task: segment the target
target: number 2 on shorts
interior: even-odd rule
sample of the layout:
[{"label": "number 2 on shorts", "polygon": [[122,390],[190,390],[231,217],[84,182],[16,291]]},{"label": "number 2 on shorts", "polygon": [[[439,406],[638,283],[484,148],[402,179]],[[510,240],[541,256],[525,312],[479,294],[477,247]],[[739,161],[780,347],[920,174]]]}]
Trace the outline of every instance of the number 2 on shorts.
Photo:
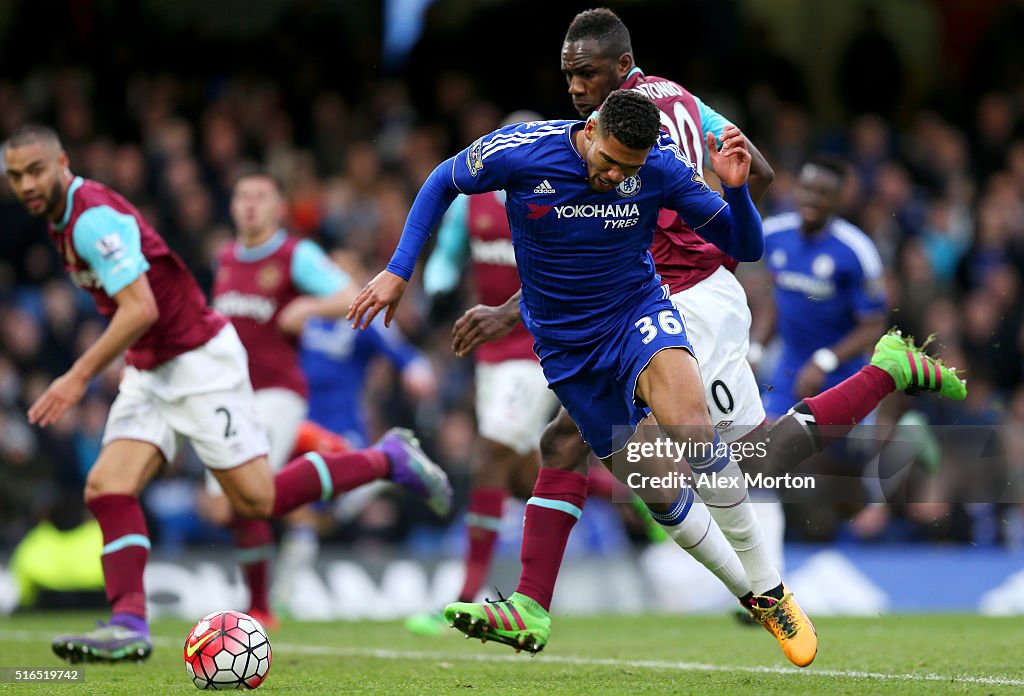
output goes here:
[{"label": "number 2 on shorts", "polygon": [[215,413],[222,414],[225,419],[224,438],[228,439],[237,434],[236,430],[232,428],[232,420],[230,411],[225,407],[222,406],[215,409]]}]

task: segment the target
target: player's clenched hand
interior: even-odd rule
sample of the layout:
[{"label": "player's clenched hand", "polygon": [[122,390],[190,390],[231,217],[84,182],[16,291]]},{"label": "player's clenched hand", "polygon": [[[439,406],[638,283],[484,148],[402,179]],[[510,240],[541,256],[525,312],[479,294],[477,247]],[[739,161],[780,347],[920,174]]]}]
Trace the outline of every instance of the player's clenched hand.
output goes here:
[{"label": "player's clenched hand", "polygon": [[737,127],[730,125],[723,130],[722,137],[723,145],[719,150],[714,136],[711,132],[706,133],[706,139],[710,161],[714,171],[725,186],[737,187],[746,182],[749,174],[751,158],[744,135]]},{"label": "player's clenched hand", "polygon": [[385,316],[385,326],[389,326],[402,296],[407,285],[407,281],[386,270],[381,272],[369,282],[359,293],[353,301],[349,308],[346,319],[352,321],[352,328],[366,329],[382,308],[388,307]]},{"label": "player's clenched hand", "polygon": [[508,334],[514,327],[518,320],[518,315],[507,311],[502,307],[497,307],[482,305],[477,305],[467,311],[456,322],[453,328],[453,339],[452,348],[456,356],[464,357],[484,343],[500,338]]},{"label": "player's clenched hand", "polygon": [[84,394],[88,385],[88,380],[71,370],[53,381],[32,405],[28,412],[29,423],[45,427],[57,421],[70,409],[77,404]]}]

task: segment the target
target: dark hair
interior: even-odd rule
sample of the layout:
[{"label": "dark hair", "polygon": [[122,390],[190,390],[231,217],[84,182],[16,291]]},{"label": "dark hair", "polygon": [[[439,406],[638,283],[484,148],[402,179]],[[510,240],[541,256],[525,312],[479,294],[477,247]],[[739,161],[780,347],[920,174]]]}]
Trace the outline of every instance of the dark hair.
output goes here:
[{"label": "dark hair", "polygon": [[598,128],[605,134],[613,136],[626,147],[638,150],[651,148],[658,140],[661,124],[660,113],[653,101],[641,93],[630,90],[615,90],[608,97],[601,107],[597,115]]},{"label": "dark hair", "polygon": [[629,31],[617,15],[611,10],[607,8],[597,8],[584,11],[576,15],[568,29],[564,42],[570,42],[593,39],[598,42],[606,56],[617,58],[625,53],[632,53],[631,42]]},{"label": "dark hair", "polygon": [[235,188],[243,180],[253,178],[260,178],[268,180],[273,184],[278,194],[283,195],[285,190],[283,182],[268,170],[250,161],[241,164],[237,170],[234,182]]},{"label": "dark hair", "polygon": [[42,143],[50,145],[59,150],[63,148],[59,137],[55,130],[46,125],[38,124],[26,124],[15,129],[3,144],[3,150],[12,147],[19,147],[35,143]]},{"label": "dark hair", "polygon": [[817,167],[826,171],[837,177],[841,183],[845,182],[848,172],[848,166],[847,162],[838,156],[826,153],[819,153],[808,160],[805,164]]}]

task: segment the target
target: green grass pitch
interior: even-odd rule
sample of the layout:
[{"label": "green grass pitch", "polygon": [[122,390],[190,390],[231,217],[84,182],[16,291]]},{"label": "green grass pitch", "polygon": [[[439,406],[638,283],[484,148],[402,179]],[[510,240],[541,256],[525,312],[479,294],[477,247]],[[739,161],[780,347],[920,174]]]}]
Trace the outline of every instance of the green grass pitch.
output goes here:
[{"label": "green grass pitch", "polygon": [[[790,665],[764,629],[740,627],[728,616],[616,616],[578,618],[555,615],[550,646],[535,658],[496,644],[464,640],[456,632],[437,638],[412,637],[398,623],[287,623],[270,636],[275,658],[261,694],[509,694],[602,696],[606,694],[1015,694],[1024,690],[1024,623],[1018,618],[984,618],[972,616],[903,615],[880,618],[820,618],[816,623],[821,641],[817,661],[804,671]],[[181,648],[190,625],[165,619],[154,624],[155,651],[145,665],[84,665],[84,684],[0,684],[0,693],[49,694],[189,694],[197,692],[185,675]],[[50,653],[49,640],[54,633],[88,628],[95,617],[81,614],[21,615],[0,620],[0,668],[55,668],[63,665]]]}]

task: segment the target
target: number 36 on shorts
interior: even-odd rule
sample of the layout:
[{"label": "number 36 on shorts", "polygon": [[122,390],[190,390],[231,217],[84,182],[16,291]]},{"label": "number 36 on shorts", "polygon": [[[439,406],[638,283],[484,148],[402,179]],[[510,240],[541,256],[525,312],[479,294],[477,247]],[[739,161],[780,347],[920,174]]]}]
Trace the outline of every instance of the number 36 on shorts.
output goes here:
[{"label": "number 36 on shorts", "polygon": [[683,332],[684,326],[681,320],[675,310],[666,309],[661,311],[657,314],[657,324],[651,316],[644,316],[635,322],[635,326],[640,332],[642,336],[642,342],[647,345],[658,335],[659,329],[669,335],[677,335]]}]

